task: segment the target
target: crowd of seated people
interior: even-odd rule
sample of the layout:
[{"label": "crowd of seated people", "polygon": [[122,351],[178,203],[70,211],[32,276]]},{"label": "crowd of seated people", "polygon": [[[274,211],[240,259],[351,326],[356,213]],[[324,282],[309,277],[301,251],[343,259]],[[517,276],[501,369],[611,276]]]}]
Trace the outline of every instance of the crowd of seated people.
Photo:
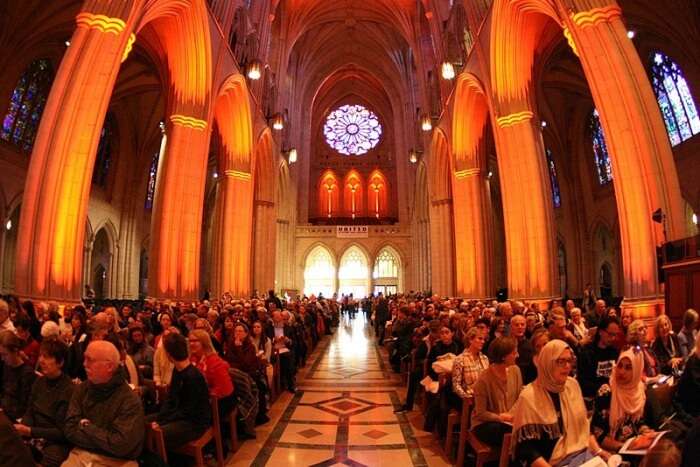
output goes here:
[{"label": "crowd of seated people", "polygon": [[[653,436],[660,430],[668,431],[664,438],[682,451],[688,430],[694,429],[700,439],[700,357],[697,312],[689,309],[684,316],[682,329],[675,335],[668,315],[636,320],[631,310],[609,307],[604,300],[594,300],[583,310],[572,301],[553,301],[544,309],[516,301],[499,303],[414,295],[375,298],[372,313],[376,334],[381,343],[389,346],[389,355],[407,356],[408,365],[393,365],[395,370],[408,372],[407,402],[396,409],[397,414],[412,411],[417,396],[423,396],[424,428],[442,438],[449,438],[447,430],[455,428],[447,423],[449,412],[460,414],[466,401],[470,416],[465,427],[469,437],[499,451],[505,434],[509,434],[509,456],[519,465],[549,466],[580,465],[597,456],[606,463],[626,442],[637,436]],[[624,453],[620,456],[632,465],[650,465],[643,457]]]},{"label": "crowd of seated people", "polygon": [[278,372],[284,388],[294,393],[296,372],[324,334],[330,334],[339,312],[338,302],[320,297],[301,298],[284,303],[271,292],[267,297],[235,299],[226,293],[221,299],[186,304],[152,300],[98,303],[92,300],[73,306],[19,300],[12,295],[0,300],[0,447],[0,465],[85,466],[135,466],[148,455],[145,445],[150,432],[161,432],[170,465],[186,465],[193,460],[174,452],[212,427],[212,398],[218,408],[222,441],[229,440],[226,414],[237,408],[240,439],[255,437],[255,426],[269,421],[266,413],[276,394],[273,387]]}]

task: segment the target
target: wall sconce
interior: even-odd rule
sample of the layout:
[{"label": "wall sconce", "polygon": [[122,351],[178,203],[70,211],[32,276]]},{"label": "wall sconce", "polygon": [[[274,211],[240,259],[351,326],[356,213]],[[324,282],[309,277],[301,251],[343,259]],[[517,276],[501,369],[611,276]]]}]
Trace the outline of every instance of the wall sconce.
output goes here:
[{"label": "wall sconce", "polygon": [[432,130],[432,128],[433,128],[431,119],[428,115],[424,114],[421,118],[421,128],[424,132],[428,132]]},{"label": "wall sconce", "polygon": [[696,213],[693,213],[691,219],[694,225],[698,226],[698,217]]},{"label": "wall sconce", "polygon": [[297,160],[297,151],[295,148],[291,148],[288,152],[288,160],[289,164],[292,164],[296,162]]},{"label": "wall sconce", "polygon": [[442,63],[441,68],[441,72],[443,79],[447,80],[451,80],[455,78],[455,71],[454,67],[451,62],[446,61]]},{"label": "wall sconce", "polygon": [[409,161],[414,164],[417,163],[418,159],[418,151],[414,150],[416,149],[411,149],[409,152]]},{"label": "wall sconce", "polygon": [[280,131],[284,129],[284,118],[282,114],[278,113],[273,116],[272,128],[277,131]]},{"label": "wall sconce", "polygon": [[247,76],[252,80],[257,80],[261,78],[262,74],[262,65],[260,61],[256,59],[251,61],[248,65],[247,70]]}]

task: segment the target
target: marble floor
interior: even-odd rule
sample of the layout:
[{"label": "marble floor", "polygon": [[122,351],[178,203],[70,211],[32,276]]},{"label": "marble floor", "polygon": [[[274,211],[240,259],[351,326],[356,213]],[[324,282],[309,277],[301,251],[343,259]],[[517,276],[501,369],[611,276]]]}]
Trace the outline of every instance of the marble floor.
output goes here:
[{"label": "marble floor", "polygon": [[394,414],[394,409],[400,405],[405,395],[405,382],[390,370],[384,349],[379,347],[362,314],[353,320],[344,319],[334,335],[323,339],[309,359],[305,368],[298,372],[297,391],[294,395],[287,392],[276,401],[270,411],[271,422],[257,428],[257,439],[244,442],[240,449],[228,459],[227,466],[366,466],[445,466],[450,465],[433,435],[421,430],[423,421],[418,408],[408,414]]}]

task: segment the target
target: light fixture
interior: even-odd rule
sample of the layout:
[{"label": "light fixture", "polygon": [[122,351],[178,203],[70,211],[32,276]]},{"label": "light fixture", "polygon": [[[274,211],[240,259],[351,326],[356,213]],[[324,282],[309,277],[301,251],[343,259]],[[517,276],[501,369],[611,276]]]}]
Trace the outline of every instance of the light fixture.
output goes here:
[{"label": "light fixture", "polygon": [[414,164],[416,163],[418,159],[417,155],[417,151],[413,149],[411,149],[409,153],[409,161]]},{"label": "light fixture", "polygon": [[630,39],[634,39],[636,35],[636,32],[633,30],[628,30],[627,33],[627,37]]},{"label": "light fixture", "polygon": [[257,80],[261,78],[262,74],[262,63],[258,60],[253,60],[248,64],[247,71],[247,76],[252,80]]},{"label": "light fixture", "polygon": [[70,40],[66,40],[64,43],[66,47],[69,47],[71,44]]},{"label": "light fixture", "polygon": [[7,231],[10,231],[12,228],[13,224],[11,219],[8,219],[5,226]]},{"label": "light fixture", "polygon": [[[698,224],[698,217],[696,213],[693,213],[692,216],[692,220],[693,224],[697,226]],[[8,229],[9,231],[9,228]]]},{"label": "light fixture", "polygon": [[428,132],[432,130],[432,122],[429,116],[425,114],[421,117],[421,128],[423,131]]},{"label": "light fixture", "polygon": [[488,178],[492,178],[493,177],[493,173],[494,172],[490,171],[488,173]]},{"label": "light fixture", "polygon": [[291,148],[288,152],[288,162],[291,164],[295,163],[297,160],[297,151],[295,148]]},{"label": "light fixture", "polygon": [[216,179],[218,179],[218,172],[215,171],[213,174],[213,178]]},{"label": "light fixture", "polygon": [[446,61],[442,63],[441,68],[441,72],[443,79],[450,80],[454,79],[455,75],[455,72],[454,67],[451,62]]},{"label": "light fixture", "polygon": [[543,120],[541,122],[541,126],[542,128],[546,128],[547,126],[547,121]]},{"label": "light fixture", "polygon": [[160,120],[158,126],[159,124],[159,128],[161,132],[161,133],[165,133],[165,122],[162,120]]},{"label": "light fixture", "polygon": [[273,117],[273,121],[272,125],[273,129],[279,131],[284,129],[284,119],[282,113],[278,113]]}]

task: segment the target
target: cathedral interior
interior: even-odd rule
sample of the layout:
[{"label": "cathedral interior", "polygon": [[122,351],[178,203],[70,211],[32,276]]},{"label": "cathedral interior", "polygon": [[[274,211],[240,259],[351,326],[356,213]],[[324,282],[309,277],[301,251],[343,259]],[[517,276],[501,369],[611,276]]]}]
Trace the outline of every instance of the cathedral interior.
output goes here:
[{"label": "cathedral interior", "polygon": [[[700,306],[700,113],[700,3],[692,0],[11,0],[0,0],[0,294],[69,306],[78,305],[88,292],[93,300],[189,303],[225,295],[246,299],[270,291],[287,298],[422,294],[471,300],[517,300],[544,309],[553,301],[580,300],[591,294],[649,324],[665,313],[678,329],[686,309]],[[270,412],[276,423],[232,458],[233,465],[333,465],[329,458],[347,465],[445,465],[429,436],[414,434],[410,417],[396,418],[391,407],[404,384],[386,365],[384,349],[375,348],[370,334],[355,320],[318,345],[299,385],[310,391],[285,396]],[[336,435],[336,419],[344,434],[345,452],[318,438]],[[367,385],[387,390],[362,394]],[[328,409],[338,397],[349,402]]]}]

